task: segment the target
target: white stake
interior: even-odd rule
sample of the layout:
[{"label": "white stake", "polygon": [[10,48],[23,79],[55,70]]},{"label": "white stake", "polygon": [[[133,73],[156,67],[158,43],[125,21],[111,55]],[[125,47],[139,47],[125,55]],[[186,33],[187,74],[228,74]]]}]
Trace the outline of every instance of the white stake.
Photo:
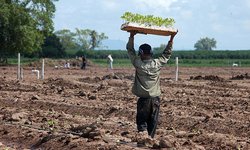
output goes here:
[{"label": "white stake", "polygon": [[42,81],[44,78],[44,58],[42,61],[42,65],[41,76]]},{"label": "white stake", "polygon": [[18,53],[18,66],[17,75],[17,79],[20,80],[21,76],[20,78],[21,73],[21,69],[20,66],[21,68],[20,63],[20,53]]},{"label": "white stake", "polygon": [[178,57],[176,57],[176,75],[175,80],[178,81]]}]

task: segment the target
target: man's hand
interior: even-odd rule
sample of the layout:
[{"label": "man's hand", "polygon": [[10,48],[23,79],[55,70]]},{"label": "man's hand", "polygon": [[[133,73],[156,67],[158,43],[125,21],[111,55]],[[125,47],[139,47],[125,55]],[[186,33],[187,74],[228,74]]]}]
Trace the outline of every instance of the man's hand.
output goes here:
[{"label": "man's hand", "polygon": [[135,37],[133,36],[137,34],[137,32],[136,31],[130,31],[130,37]]},{"label": "man's hand", "polygon": [[178,32],[178,29],[176,33],[175,31],[172,35],[171,33],[170,42],[173,42],[173,40],[175,36]]}]

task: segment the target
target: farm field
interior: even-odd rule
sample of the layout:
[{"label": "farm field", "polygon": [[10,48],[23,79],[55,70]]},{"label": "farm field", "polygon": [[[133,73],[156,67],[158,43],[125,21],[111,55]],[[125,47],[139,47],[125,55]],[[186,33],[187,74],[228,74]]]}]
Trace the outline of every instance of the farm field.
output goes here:
[{"label": "farm field", "polygon": [[131,89],[133,81],[134,69],[126,68],[116,68],[112,71],[99,67],[87,67],[86,71],[78,68],[64,69],[56,69],[52,67],[45,68],[45,80],[37,80],[36,75],[31,73],[31,67],[24,67],[24,80],[17,81],[16,67],[0,67],[0,148],[17,149],[82,149],[98,149],[102,150],[111,149],[116,150],[144,149],[161,148],[181,150],[185,149],[206,150],[226,149],[249,150],[250,146],[250,68],[246,67],[179,67],[179,81],[175,81],[175,67],[163,67],[161,74],[161,87],[162,91],[159,123],[155,138],[155,142],[146,147],[138,147],[134,138],[136,134],[135,116],[136,114],[136,97],[131,93]]}]

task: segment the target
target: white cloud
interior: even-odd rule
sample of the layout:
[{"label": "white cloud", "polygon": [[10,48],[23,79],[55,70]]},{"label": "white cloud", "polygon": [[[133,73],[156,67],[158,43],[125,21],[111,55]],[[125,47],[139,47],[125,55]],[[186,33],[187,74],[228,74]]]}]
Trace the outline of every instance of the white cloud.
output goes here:
[{"label": "white cloud", "polygon": [[104,0],[106,1],[102,1],[101,6],[105,8],[103,9],[106,9],[110,11],[113,11],[119,9],[119,5],[120,3],[116,1],[118,0]]},{"label": "white cloud", "polygon": [[188,0],[182,0],[181,3],[185,4],[189,2]]},{"label": "white cloud", "polygon": [[165,12],[168,11],[166,12],[170,11],[170,7],[173,3],[179,1],[177,0],[137,0],[136,3],[136,5],[144,9],[153,10],[153,11],[164,10]]},{"label": "white cloud", "polygon": [[181,15],[183,19],[188,19],[192,18],[193,14],[192,11],[188,10],[183,10],[185,11],[181,11],[180,14]]}]

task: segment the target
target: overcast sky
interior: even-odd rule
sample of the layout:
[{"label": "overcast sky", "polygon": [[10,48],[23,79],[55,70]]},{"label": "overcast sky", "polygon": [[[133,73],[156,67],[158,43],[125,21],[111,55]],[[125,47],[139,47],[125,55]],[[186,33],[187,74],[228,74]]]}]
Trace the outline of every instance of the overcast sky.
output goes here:
[{"label": "overcast sky", "polygon": [[[110,40],[117,40],[127,42],[129,34],[126,32],[119,29],[123,21],[120,17],[124,12],[128,11],[134,13],[139,13],[145,15],[153,15],[165,18],[170,17],[174,18],[176,22],[174,26],[180,31],[176,36],[174,45],[174,49],[179,50],[193,50],[195,42],[204,37],[214,38],[217,42],[217,50],[227,50],[250,49],[250,0],[60,0],[54,4],[56,4],[56,11],[54,20],[55,30],[68,29],[75,32],[75,28],[95,30],[100,33],[103,32],[108,36]],[[147,43],[157,48],[160,44],[166,44],[169,39],[167,36],[145,35],[136,35],[135,42],[139,45],[143,43]],[[121,45],[121,49],[125,49],[125,45]]]}]

